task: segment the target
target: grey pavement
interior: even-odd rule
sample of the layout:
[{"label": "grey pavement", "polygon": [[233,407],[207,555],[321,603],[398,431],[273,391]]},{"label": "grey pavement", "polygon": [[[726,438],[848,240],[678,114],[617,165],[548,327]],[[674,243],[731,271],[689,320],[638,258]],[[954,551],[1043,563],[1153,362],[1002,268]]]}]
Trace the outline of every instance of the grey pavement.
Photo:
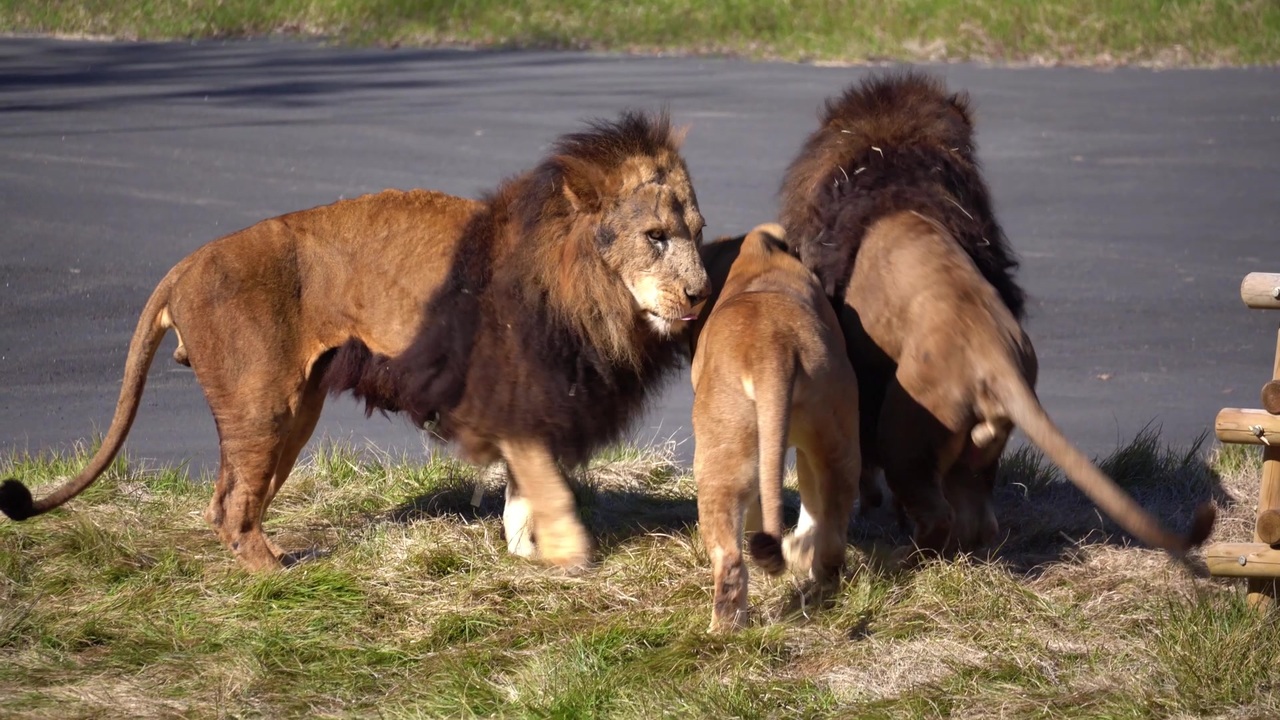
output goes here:
[{"label": "grey pavement", "polygon": [[[773,217],[781,172],[815,122],[820,102],[871,70],[715,59],[634,57],[575,53],[333,49],[310,43],[255,41],[158,44],[0,39],[0,449],[64,449],[110,423],[129,337],[149,291],[173,263],[206,241],[268,217],[390,187],[428,187],[472,197],[536,162],[556,135],[576,128],[582,118],[612,116],[622,107],[669,108],[677,122],[691,125],[685,149],[711,236],[739,232]],[[1000,69],[947,64],[928,68],[972,94],[977,110],[979,143],[1000,218],[1023,263],[1019,278],[1032,297],[1028,327],[1041,359],[1040,395],[1049,411],[1087,452],[1104,455],[1151,423],[1174,445],[1185,445],[1207,429],[1222,406],[1256,406],[1259,387],[1269,376],[1280,314],[1246,310],[1237,297],[1244,273],[1280,268],[1280,69],[1169,70]],[[216,432],[194,377],[169,359],[172,335],[156,359],[128,448],[135,457],[208,469],[217,461]],[[423,439],[404,420],[366,419],[350,400],[329,404],[318,432],[417,458]],[[643,440],[689,437],[690,393],[685,376],[672,383],[634,433]]]}]

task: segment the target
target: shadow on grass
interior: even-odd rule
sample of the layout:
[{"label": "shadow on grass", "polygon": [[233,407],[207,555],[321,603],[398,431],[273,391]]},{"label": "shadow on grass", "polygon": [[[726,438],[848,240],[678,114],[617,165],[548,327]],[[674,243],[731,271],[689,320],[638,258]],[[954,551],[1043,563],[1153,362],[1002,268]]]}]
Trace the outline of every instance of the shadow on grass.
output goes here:
[{"label": "shadow on grass", "polygon": [[[697,505],[691,480],[665,450],[651,454],[644,450],[609,449],[604,459],[592,463],[587,469],[567,473],[581,518],[596,542],[600,553],[605,555],[634,538],[655,534],[691,533],[697,524]],[[504,506],[505,469],[488,472],[459,472],[439,482],[431,491],[412,498],[382,515],[383,520],[402,524],[421,519],[501,520]],[[798,494],[793,504],[799,507]]]},{"label": "shadow on grass", "polygon": [[[1018,573],[1035,577],[1047,563],[1076,562],[1082,545],[1142,546],[1122,530],[1033,446],[1022,445],[1003,456],[992,502],[1001,528],[996,543],[973,556],[1000,563]],[[1190,527],[1194,510],[1205,502],[1213,502],[1222,510],[1238,502],[1223,486],[1223,479],[1209,463],[1204,450],[1208,435],[1204,434],[1186,448],[1169,448],[1159,440],[1160,428],[1148,426],[1129,443],[1104,458],[1094,460],[1100,468],[1166,527],[1181,534]],[[874,567],[894,549],[910,545],[910,532],[900,524],[890,502],[857,517],[849,539],[866,554]]]},{"label": "shadow on grass", "polygon": [[[1003,564],[1013,572],[1033,578],[1049,563],[1078,562],[1081,547],[1098,543],[1116,546],[1140,545],[1108,518],[1053,465],[1034,448],[1023,445],[1004,455],[993,499],[1000,530],[998,542],[973,557]],[[605,556],[636,538],[654,534],[691,534],[697,526],[696,488],[687,471],[661,455],[647,455],[645,450],[627,450],[632,456],[599,460],[586,470],[569,474],[580,515]],[[1178,533],[1188,528],[1195,508],[1207,501],[1226,509],[1237,503],[1205,456],[1206,434],[1186,448],[1169,448],[1159,440],[1159,427],[1149,427],[1097,464],[1161,522]],[[459,462],[428,491],[371,518],[372,522],[410,523],[419,519],[498,520],[502,516],[504,473],[481,473]],[[848,540],[865,558],[848,571],[900,572],[898,558],[910,544],[910,530],[900,523],[891,503],[854,516]],[[784,522],[793,527],[799,515],[799,494],[789,487],[784,491]]]}]

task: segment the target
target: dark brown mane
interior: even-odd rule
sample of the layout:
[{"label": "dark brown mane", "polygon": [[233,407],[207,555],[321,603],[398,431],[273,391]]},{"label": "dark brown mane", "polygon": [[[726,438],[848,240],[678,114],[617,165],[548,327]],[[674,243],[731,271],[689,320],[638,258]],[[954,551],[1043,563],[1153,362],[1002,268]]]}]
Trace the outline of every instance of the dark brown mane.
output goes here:
[{"label": "dark brown mane", "polygon": [[[545,439],[562,463],[583,463],[596,448],[616,440],[643,408],[644,400],[659,380],[679,367],[684,354],[678,341],[660,338],[639,323],[629,291],[603,261],[594,244],[604,242],[592,213],[620,184],[619,172],[629,158],[653,158],[657,166],[680,161],[677,142],[665,113],[654,119],[639,113],[624,113],[617,122],[596,121],[586,131],[565,136],[554,145],[553,154],[532,170],[506,181],[484,198],[485,206],[471,221],[454,257],[448,280],[426,310],[426,321],[407,350],[395,358],[372,354],[360,341],[350,340],[325,361],[323,384],[333,394],[349,390],[366,404],[366,411],[405,412],[416,426],[429,425],[441,438],[458,441],[468,453],[498,437],[536,437]],[[563,190],[571,186],[587,207],[574,207]]]},{"label": "dark brown mane", "polygon": [[818,275],[829,295],[842,295],[864,233],[876,220],[899,211],[914,210],[937,220],[949,229],[1017,318],[1023,317],[1024,294],[1011,276],[1018,265],[996,220],[977,156],[967,95],[948,95],[942,82],[914,71],[873,76],[848,88],[840,97],[827,100],[820,128],[811,135],[789,168],[781,189],[781,220],[806,265]]}]

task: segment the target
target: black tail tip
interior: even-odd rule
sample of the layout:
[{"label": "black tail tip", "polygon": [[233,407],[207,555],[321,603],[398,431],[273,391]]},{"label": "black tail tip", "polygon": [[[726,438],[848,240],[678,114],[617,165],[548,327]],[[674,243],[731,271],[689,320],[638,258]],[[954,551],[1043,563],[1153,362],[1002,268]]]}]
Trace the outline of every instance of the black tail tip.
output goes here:
[{"label": "black tail tip", "polygon": [[1198,506],[1194,514],[1192,525],[1187,537],[1188,549],[1198,547],[1206,541],[1212,532],[1216,519],[1216,506],[1210,502],[1206,502]]},{"label": "black tail tip", "polygon": [[776,536],[763,532],[757,532],[751,535],[748,545],[750,555],[754,562],[770,575],[779,575],[785,570],[786,564],[780,539]]},{"label": "black tail tip", "polygon": [[16,521],[26,520],[36,514],[32,495],[27,487],[15,479],[7,479],[0,486],[0,511],[10,518]]}]

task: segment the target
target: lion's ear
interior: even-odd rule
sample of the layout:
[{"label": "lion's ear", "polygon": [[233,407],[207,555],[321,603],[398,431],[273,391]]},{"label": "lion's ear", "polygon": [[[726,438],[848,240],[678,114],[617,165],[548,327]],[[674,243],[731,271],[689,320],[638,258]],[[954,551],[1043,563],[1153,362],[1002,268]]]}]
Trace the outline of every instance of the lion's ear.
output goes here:
[{"label": "lion's ear", "polygon": [[562,192],[574,211],[581,214],[590,214],[598,212],[602,209],[603,198],[607,195],[607,176],[595,166],[579,159],[568,156],[560,156],[555,160],[561,170],[562,180]]}]

